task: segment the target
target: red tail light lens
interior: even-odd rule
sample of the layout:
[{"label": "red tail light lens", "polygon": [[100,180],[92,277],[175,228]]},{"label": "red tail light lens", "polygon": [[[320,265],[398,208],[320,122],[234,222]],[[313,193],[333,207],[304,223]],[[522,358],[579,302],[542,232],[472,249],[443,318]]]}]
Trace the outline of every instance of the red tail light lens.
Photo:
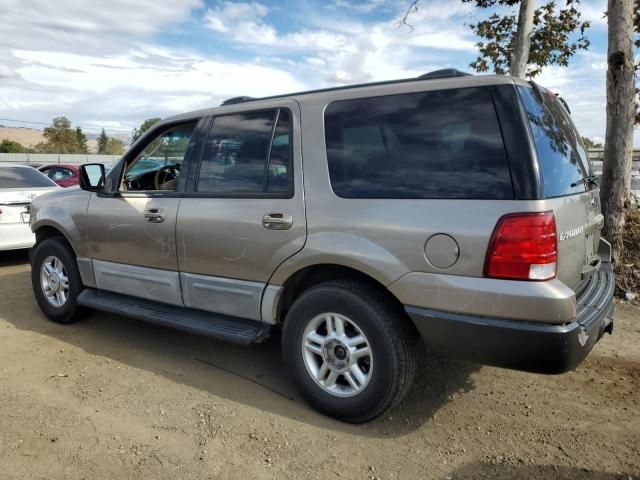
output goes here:
[{"label": "red tail light lens", "polygon": [[499,221],[494,231],[487,254],[485,268],[485,275],[494,278],[525,280],[547,280],[555,277],[557,262],[557,249],[556,226],[553,212],[523,213],[505,215]]}]

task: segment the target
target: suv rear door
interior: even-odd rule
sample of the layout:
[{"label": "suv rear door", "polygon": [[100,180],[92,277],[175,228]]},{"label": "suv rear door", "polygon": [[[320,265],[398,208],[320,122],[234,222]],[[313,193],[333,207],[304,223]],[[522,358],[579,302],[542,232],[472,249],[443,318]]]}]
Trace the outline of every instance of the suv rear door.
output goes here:
[{"label": "suv rear door", "polygon": [[306,237],[306,223],[303,197],[299,110],[296,101],[284,100],[277,103],[269,102],[254,110],[244,110],[217,116],[212,120],[200,163],[190,171],[187,192],[179,207],[177,226],[178,262],[184,302],[189,307],[256,320],[261,320],[261,299],[270,277],[279,265],[302,248]]},{"label": "suv rear door", "polygon": [[554,213],[558,235],[558,254],[557,277],[574,290],[580,282],[598,268],[600,259],[597,255],[603,218],[600,212],[599,190],[582,179],[593,174],[586,150],[567,110],[553,93],[540,87],[519,85],[518,89],[528,118],[536,150],[543,193]]}]

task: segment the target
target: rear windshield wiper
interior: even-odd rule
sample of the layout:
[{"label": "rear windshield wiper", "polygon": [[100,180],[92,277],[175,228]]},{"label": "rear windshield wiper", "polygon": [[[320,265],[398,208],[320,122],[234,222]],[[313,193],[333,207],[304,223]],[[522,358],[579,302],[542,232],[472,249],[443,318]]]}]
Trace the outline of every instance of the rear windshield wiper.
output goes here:
[{"label": "rear windshield wiper", "polygon": [[575,187],[582,184],[586,184],[589,187],[594,187],[598,186],[597,181],[596,183],[597,177],[596,175],[591,175],[586,177],[585,177],[571,184],[571,187]]}]

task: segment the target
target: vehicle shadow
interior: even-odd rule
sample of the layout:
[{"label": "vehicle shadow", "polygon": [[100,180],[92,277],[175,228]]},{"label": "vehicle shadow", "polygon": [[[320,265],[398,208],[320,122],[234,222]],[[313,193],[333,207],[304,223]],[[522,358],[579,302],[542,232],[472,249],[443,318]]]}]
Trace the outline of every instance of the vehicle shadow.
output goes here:
[{"label": "vehicle shadow", "polygon": [[541,479],[550,480],[627,480],[631,478],[637,478],[638,471],[632,476],[628,473],[614,473],[597,471],[581,468],[551,465],[515,465],[499,464],[471,463],[466,465],[446,477],[455,480],[475,480],[479,478],[489,478],[493,480],[537,480]]},{"label": "vehicle shadow", "polygon": [[29,254],[30,250],[26,249],[19,249],[21,250],[16,250],[0,251],[0,267],[17,266],[22,264],[29,263]]},{"label": "vehicle shadow", "polygon": [[468,392],[474,388],[469,375],[480,367],[475,364],[445,360],[428,354],[421,348],[416,380],[406,399],[394,410],[389,412],[382,418],[361,426],[351,425],[331,419],[312,410],[299,396],[287,378],[281,357],[279,332],[277,331],[264,343],[247,347],[239,346],[114,315],[96,312],[86,319],[70,325],[59,325],[49,321],[40,311],[31,292],[28,265],[20,272],[0,275],[0,288],[11,285],[12,290],[20,293],[14,302],[0,301],[0,317],[19,329],[32,331],[78,347],[91,354],[100,356],[160,375],[177,383],[184,384],[223,398],[326,429],[377,437],[402,436],[420,427],[456,393]]}]

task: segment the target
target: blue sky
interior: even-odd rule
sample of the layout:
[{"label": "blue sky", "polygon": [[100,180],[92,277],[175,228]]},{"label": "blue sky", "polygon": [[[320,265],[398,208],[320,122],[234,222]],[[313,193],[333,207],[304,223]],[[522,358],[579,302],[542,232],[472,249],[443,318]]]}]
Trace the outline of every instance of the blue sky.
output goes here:
[{"label": "blue sky", "polygon": [[[262,96],[334,85],[410,77],[440,68],[453,67],[465,70],[476,55],[475,38],[467,26],[488,14],[458,0],[423,0],[418,11],[411,16],[414,31],[396,24],[409,4],[408,0],[320,0],[233,2],[209,0],[188,0],[165,2],[154,0],[112,0],[108,2],[81,0],[0,0],[3,19],[0,29],[0,117],[46,123],[56,115],[66,115],[74,123],[91,129],[104,127],[115,132],[130,130],[144,119],[217,105],[221,100],[238,95]],[[607,0],[582,0],[583,15],[593,23],[588,35],[592,43],[590,50],[576,55],[569,68],[549,67],[537,80],[565,97],[572,108],[577,125],[584,135],[601,140],[605,130],[606,23],[602,16]]]}]

